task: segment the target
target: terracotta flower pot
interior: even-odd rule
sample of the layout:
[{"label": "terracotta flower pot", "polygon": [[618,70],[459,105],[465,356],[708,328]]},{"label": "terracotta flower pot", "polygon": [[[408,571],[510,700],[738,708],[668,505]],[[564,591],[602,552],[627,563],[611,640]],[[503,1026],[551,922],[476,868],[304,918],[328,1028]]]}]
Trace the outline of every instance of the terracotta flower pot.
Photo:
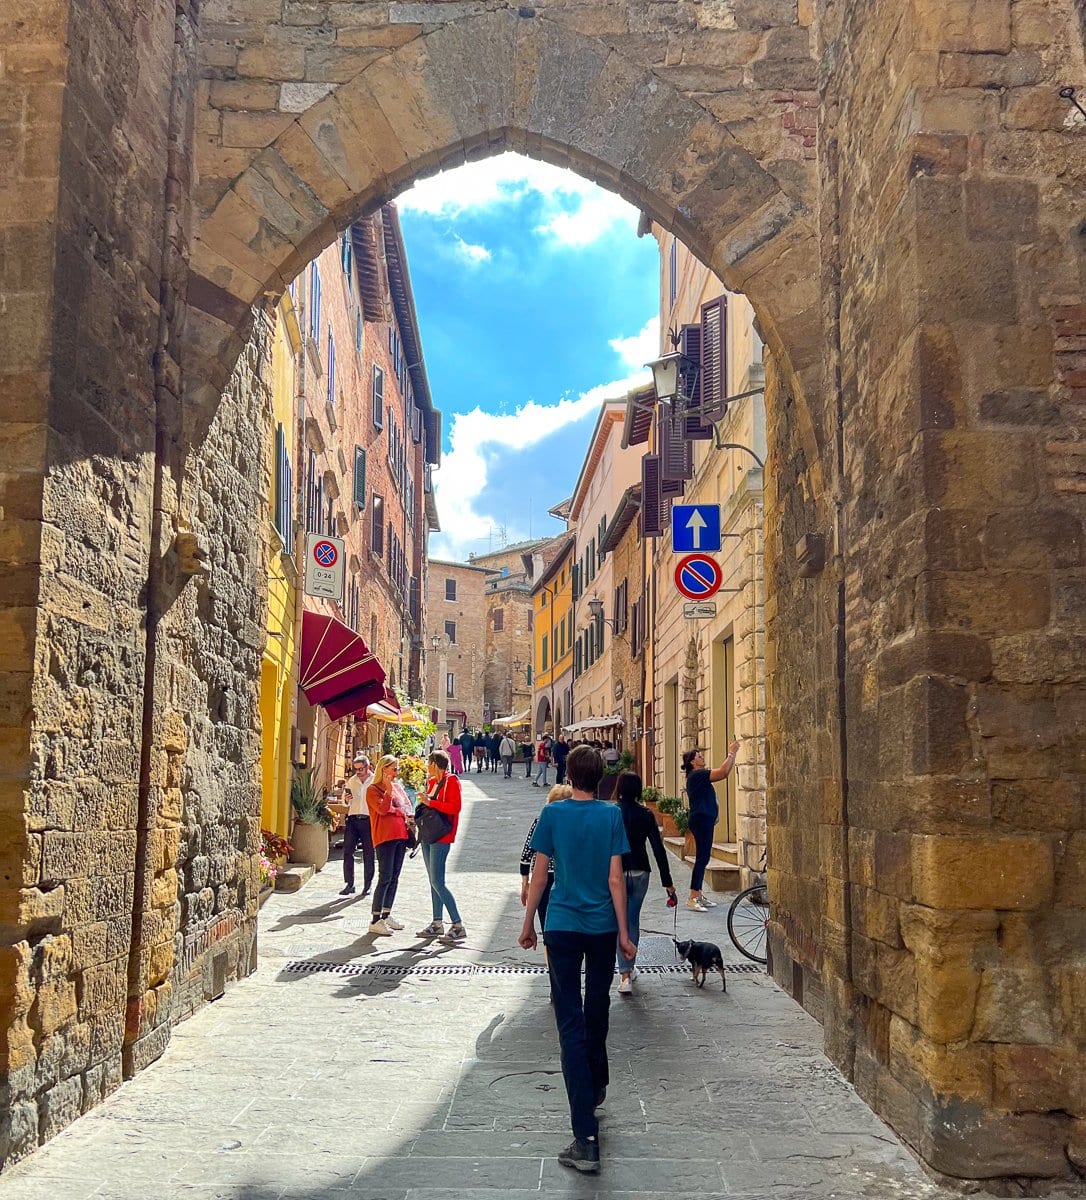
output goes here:
[{"label": "terracotta flower pot", "polygon": [[658,816],[663,836],[668,837],[673,837],[678,836],[679,831],[674,819],[669,813],[658,812]]},{"label": "terracotta flower pot", "polygon": [[291,860],[300,863],[312,864],[318,872],[327,864],[329,853],[329,839],[327,829],[323,826],[295,821],[290,840],[292,845]]}]

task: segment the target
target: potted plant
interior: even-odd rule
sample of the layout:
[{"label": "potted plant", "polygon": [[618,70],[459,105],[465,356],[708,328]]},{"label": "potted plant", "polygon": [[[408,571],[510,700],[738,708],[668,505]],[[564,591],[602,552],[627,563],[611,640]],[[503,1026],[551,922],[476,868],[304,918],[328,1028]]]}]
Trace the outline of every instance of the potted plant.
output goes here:
[{"label": "potted plant", "polygon": [[655,803],[660,820],[663,835],[673,837],[682,835],[678,827],[678,814],[683,811],[682,802],[677,797],[669,796],[663,796]]},{"label": "potted plant", "polygon": [[292,848],[288,841],[273,831],[262,829],[259,856],[259,866],[261,890],[262,897],[274,889],[276,880]]},{"label": "potted plant", "polygon": [[295,819],[291,837],[292,861],[312,864],[319,872],[327,862],[329,853],[329,832],[336,826],[336,816],[330,808],[324,790],[313,784],[317,767],[295,771],[291,784],[291,801]]}]

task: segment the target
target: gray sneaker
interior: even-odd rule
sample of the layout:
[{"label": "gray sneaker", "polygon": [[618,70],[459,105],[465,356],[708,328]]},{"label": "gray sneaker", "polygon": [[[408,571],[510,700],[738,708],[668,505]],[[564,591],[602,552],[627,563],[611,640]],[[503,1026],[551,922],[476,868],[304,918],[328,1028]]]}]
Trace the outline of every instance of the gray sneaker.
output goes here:
[{"label": "gray sneaker", "polygon": [[450,925],[448,933],[444,936],[443,940],[449,942],[459,942],[465,940],[467,936],[465,927],[462,922],[457,922]]},{"label": "gray sneaker", "polygon": [[441,938],[444,934],[444,929],[443,922],[439,921],[433,921],[424,928],[418,931],[416,936],[420,938]]},{"label": "gray sneaker", "polygon": [[572,1168],[582,1173],[598,1173],[600,1169],[600,1151],[598,1138],[591,1139],[576,1139],[564,1150],[558,1156],[558,1161],[561,1165]]}]

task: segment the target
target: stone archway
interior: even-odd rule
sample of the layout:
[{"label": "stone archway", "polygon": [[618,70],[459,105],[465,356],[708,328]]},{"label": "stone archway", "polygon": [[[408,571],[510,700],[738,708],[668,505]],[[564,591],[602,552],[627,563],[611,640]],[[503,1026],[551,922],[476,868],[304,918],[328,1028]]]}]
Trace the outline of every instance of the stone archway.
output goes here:
[{"label": "stone archway", "polygon": [[1082,129],[1057,92],[1086,71],[1074,0],[832,5],[821,0],[734,0],[718,4],[540,4],[485,13],[461,2],[330,5],[274,0],[212,0],[199,7],[63,0],[0,26],[28,71],[10,84],[12,153],[0,189],[0,431],[16,469],[2,474],[4,835],[0,856],[0,994],[5,1000],[0,1154],[19,1156],[160,1053],[174,1023],[251,963],[255,909],[251,875],[261,615],[251,514],[261,502],[259,415],[222,391],[235,368],[259,377],[265,346],[247,337],[253,301],[278,290],[346,221],[430,169],[507,146],[575,167],[640,204],[754,301],[770,347],[766,561],[768,783],[775,976],[825,1022],[827,1052],[936,1169],[967,1177],[1060,1175],[1081,1159],[1081,963],[1070,935],[1083,921],[1082,695],[1082,343],[1086,330],[1081,264]]},{"label": "stone archway", "polygon": [[537,702],[533,725],[533,733],[537,737],[550,730],[557,737],[557,729],[551,730],[552,716],[549,697],[543,694]]}]

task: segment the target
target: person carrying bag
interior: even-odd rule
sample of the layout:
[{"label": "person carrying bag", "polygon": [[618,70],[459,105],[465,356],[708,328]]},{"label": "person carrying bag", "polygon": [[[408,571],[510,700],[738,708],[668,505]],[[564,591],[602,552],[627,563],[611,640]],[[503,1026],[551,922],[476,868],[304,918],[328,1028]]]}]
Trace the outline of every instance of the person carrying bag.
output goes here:
[{"label": "person carrying bag", "polygon": [[[464,941],[466,934],[454,897],[445,880],[446,864],[450,848],[455,840],[462,803],[461,785],[457,777],[449,773],[450,762],[447,754],[437,749],[430,755],[428,765],[428,783],[425,802],[421,803],[416,811],[416,826],[419,832],[423,859],[430,883],[433,909],[433,922],[418,932],[417,937],[454,942]],[[452,922],[446,935],[443,918],[446,909]]]}]

